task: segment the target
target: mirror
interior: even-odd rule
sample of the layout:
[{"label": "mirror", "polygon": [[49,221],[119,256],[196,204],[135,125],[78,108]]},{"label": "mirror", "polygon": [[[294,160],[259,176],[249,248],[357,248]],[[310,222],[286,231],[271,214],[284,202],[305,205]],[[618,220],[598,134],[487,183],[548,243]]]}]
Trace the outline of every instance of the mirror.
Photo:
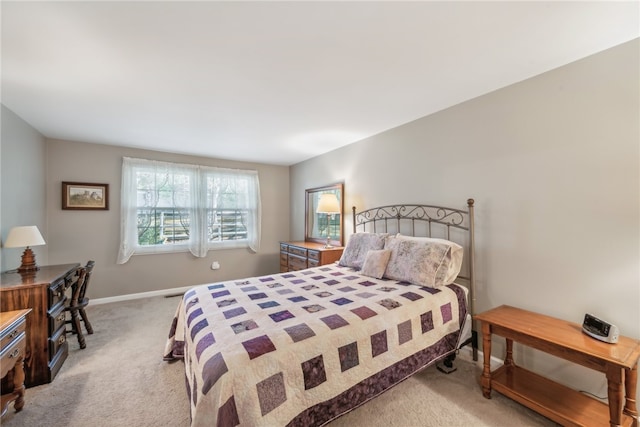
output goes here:
[{"label": "mirror", "polygon": [[323,243],[329,246],[343,246],[343,224],[342,220],[343,216],[343,184],[339,183],[328,186],[315,188],[306,190],[305,215],[305,241],[312,241]]}]

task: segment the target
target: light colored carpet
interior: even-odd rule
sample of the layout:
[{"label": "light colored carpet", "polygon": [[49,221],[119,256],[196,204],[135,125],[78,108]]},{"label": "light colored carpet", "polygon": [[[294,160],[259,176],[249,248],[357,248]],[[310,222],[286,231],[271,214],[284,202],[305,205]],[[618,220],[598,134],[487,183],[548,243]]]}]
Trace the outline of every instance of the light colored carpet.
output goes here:
[{"label": "light colored carpet", "polygon": [[[94,328],[94,334],[86,336],[87,348],[80,351],[75,336],[69,336],[69,357],[52,383],[27,389],[25,408],[16,414],[11,406],[2,420],[2,426],[94,427],[145,426],[164,426],[181,427],[189,425],[189,410],[185,389],[183,362],[168,363],[161,360],[162,353],[172,318],[179,302],[178,298],[156,297],[123,302],[88,306],[88,314]],[[456,363],[458,370],[450,375],[442,374],[433,367],[428,368],[368,403],[330,423],[329,427],[380,426],[556,426],[551,421],[494,392],[492,400],[484,399],[477,381],[481,369],[471,362],[458,359]]]}]

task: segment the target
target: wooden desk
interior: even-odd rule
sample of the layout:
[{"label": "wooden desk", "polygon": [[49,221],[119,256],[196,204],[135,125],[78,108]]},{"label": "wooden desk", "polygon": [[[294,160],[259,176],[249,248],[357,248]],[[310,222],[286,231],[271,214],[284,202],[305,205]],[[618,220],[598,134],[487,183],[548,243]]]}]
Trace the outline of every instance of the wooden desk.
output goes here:
[{"label": "wooden desk", "polygon": [[24,359],[25,369],[25,386],[30,387],[51,382],[67,358],[68,346],[66,339],[64,306],[66,299],[65,291],[74,282],[79,263],[62,265],[44,266],[32,274],[2,273],[0,280],[0,311],[9,311],[23,309],[33,309],[32,313],[26,318],[26,354]]},{"label": "wooden desk", "polygon": [[[640,341],[621,336],[616,344],[603,343],[582,333],[582,325],[504,305],[475,316],[482,323],[484,366],[481,381],[484,396],[490,399],[492,388],[518,402],[565,426],[638,426],[638,411],[636,405],[637,367],[640,356]],[[608,385],[608,405],[515,365],[513,359],[513,340],[520,343],[606,374]],[[506,354],[504,365],[492,372],[490,368],[491,346],[491,337],[493,333],[506,338]]]},{"label": "wooden desk", "polygon": [[26,309],[6,312],[0,312],[0,342],[1,346],[0,355],[0,378],[10,375],[11,377],[8,383],[12,389],[7,393],[2,392],[1,401],[1,412],[0,416],[6,413],[11,402],[14,402],[14,408],[16,412],[20,411],[24,405],[24,397],[25,391],[24,380],[25,376],[24,369],[24,358],[26,346],[25,332],[26,326],[26,316],[32,310]]}]

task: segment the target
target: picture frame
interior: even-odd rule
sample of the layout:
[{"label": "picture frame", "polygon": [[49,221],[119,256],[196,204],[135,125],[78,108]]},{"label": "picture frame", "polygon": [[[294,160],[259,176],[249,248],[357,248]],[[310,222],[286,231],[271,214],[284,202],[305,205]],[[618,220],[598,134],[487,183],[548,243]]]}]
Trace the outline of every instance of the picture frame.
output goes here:
[{"label": "picture frame", "polygon": [[97,183],[74,182],[62,181],[62,210],[109,210],[109,184]]}]

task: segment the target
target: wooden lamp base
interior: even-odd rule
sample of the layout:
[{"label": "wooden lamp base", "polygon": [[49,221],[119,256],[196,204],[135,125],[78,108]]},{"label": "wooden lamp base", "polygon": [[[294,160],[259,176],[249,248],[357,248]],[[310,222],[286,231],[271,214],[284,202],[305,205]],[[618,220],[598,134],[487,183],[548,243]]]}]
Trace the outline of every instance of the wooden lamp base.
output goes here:
[{"label": "wooden lamp base", "polygon": [[35,255],[30,247],[27,247],[24,252],[22,256],[22,265],[16,270],[20,273],[30,272],[39,270],[39,268],[36,264]]}]

